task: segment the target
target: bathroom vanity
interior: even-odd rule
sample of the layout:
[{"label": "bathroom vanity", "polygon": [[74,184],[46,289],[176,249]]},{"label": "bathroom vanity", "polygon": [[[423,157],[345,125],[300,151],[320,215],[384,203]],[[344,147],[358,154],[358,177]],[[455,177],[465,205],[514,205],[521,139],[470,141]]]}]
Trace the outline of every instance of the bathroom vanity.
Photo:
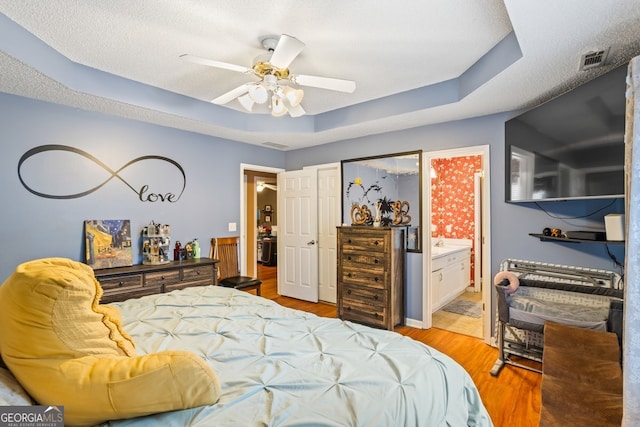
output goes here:
[{"label": "bathroom vanity", "polygon": [[435,246],[431,248],[432,259],[431,286],[432,312],[435,312],[464,292],[470,284],[470,246],[466,245],[455,245],[446,243],[442,246]]}]

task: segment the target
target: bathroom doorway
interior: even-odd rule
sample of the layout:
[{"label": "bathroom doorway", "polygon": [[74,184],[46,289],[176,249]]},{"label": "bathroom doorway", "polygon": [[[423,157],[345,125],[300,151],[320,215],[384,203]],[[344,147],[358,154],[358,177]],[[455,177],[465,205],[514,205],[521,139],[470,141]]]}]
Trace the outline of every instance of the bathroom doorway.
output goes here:
[{"label": "bathroom doorway", "polygon": [[423,314],[424,327],[435,327],[484,339],[488,343],[491,335],[491,305],[489,237],[489,146],[481,146],[425,153],[423,196],[425,208],[424,246]]}]

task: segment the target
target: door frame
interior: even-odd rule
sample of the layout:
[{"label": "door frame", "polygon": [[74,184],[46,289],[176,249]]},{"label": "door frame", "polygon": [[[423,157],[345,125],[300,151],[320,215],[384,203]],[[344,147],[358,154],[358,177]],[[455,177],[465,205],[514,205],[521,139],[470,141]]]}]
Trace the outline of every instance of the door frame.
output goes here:
[{"label": "door frame", "polygon": [[[277,174],[286,170],[285,169],[273,167],[241,163],[240,166],[239,188],[240,198],[240,226],[239,230],[240,236],[240,243],[242,250],[240,250],[240,268],[242,276],[247,274],[247,262],[246,251],[248,247],[247,244],[247,217],[246,213],[247,199],[248,195],[247,190],[248,185],[245,181],[245,175],[246,171],[273,173]],[[255,192],[251,196],[257,199],[257,195]],[[252,244],[252,248],[256,245]]]},{"label": "door frame", "polygon": [[490,145],[485,145],[424,152],[422,160],[423,170],[423,195],[423,231],[422,238],[424,243],[423,248],[423,302],[422,306],[423,328],[428,329],[432,327],[431,299],[430,293],[432,264],[431,249],[433,244],[431,236],[431,197],[430,170],[431,160],[436,158],[470,156],[480,155],[482,159],[482,169],[484,176],[482,182],[482,207],[481,248],[482,258],[481,262],[482,300],[484,305],[483,328],[483,338],[486,344],[491,344],[491,319],[493,310],[492,303],[492,286],[490,278],[491,272],[491,251],[490,182]]}]

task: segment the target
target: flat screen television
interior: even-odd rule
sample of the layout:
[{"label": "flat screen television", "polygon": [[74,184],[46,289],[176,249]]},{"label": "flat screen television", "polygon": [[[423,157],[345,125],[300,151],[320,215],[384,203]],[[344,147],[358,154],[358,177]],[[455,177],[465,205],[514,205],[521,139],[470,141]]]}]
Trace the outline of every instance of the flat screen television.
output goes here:
[{"label": "flat screen television", "polygon": [[600,198],[618,198],[624,196],[624,160],[625,98],[627,66],[623,65],[551,100],[529,110],[505,123],[505,157],[506,183],[505,194],[506,202],[522,202]]}]

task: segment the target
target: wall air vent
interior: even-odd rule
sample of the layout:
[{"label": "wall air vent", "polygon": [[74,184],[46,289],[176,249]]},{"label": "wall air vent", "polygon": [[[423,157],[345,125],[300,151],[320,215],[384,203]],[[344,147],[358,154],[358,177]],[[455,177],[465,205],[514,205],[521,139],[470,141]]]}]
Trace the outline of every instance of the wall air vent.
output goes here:
[{"label": "wall air vent", "polygon": [[609,47],[605,49],[596,51],[592,51],[582,55],[579,70],[583,71],[602,66],[605,62],[609,51]]}]

